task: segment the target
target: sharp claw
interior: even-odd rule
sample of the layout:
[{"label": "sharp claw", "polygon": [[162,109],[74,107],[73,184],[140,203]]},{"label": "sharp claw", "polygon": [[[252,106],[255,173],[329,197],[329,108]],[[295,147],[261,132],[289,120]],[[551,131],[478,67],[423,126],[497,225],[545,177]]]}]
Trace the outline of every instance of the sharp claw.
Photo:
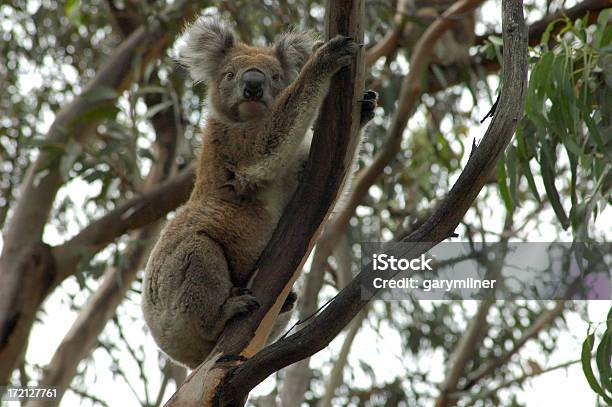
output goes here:
[{"label": "sharp claw", "polygon": [[364,99],[369,100],[377,100],[378,96],[377,92],[376,92],[372,90],[366,90],[363,95]]}]

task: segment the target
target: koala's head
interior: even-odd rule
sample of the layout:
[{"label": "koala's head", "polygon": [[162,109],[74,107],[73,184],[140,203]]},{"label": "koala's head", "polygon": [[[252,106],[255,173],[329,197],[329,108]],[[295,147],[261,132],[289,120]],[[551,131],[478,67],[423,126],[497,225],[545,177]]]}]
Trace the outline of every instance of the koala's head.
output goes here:
[{"label": "koala's head", "polygon": [[179,50],[179,61],[188,68],[194,80],[198,82],[204,82],[208,85],[210,114],[217,119],[232,122],[245,122],[261,118],[270,107],[276,97],[296,78],[312,51],[315,41],[315,35],[310,32],[288,32],[280,35],[271,47],[255,47],[239,42],[231,29],[221,21],[208,17],[201,17],[186,29],[184,35],[185,43]]}]

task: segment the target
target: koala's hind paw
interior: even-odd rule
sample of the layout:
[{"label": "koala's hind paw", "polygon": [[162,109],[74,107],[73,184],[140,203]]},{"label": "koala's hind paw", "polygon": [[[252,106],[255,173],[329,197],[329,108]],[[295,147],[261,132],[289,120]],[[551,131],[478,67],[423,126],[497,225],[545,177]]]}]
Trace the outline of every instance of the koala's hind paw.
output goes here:
[{"label": "koala's hind paw", "polygon": [[292,290],[288,295],[286,299],[281,308],[280,313],[291,311],[294,307],[298,297],[296,293]]},{"label": "koala's hind paw", "polygon": [[252,295],[252,293],[250,289],[243,287],[233,287],[231,290],[231,296],[233,297],[245,295]]},{"label": "koala's hind paw", "polygon": [[377,105],[378,93],[372,90],[366,90],[363,95],[362,99],[358,101],[361,103],[361,116],[360,120],[362,125],[364,125],[370,121],[374,116]]},{"label": "koala's hind paw", "polygon": [[[225,303],[223,310],[227,320],[239,315],[243,315],[251,313],[260,307],[258,300],[251,294],[249,290],[245,289],[240,290],[245,290],[242,294],[234,295],[228,298]],[[231,292],[234,294],[234,291]]]},{"label": "koala's hind paw", "polygon": [[334,73],[341,68],[350,65],[357,51],[361,47],[352,38],[338,35],[321,46],[317,51],[316,56],[324,69],[328,69],[329,73]]}]

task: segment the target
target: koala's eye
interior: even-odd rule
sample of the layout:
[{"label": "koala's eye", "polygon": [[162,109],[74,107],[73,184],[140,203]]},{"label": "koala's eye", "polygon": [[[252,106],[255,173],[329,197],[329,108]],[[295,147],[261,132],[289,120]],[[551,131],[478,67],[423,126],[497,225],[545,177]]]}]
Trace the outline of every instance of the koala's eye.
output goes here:
[{"label": "koala's eye", "polygon": [[233,77],[234,79],[235,74],[234,73],[230,71],[225,74],[226,79],[231,80]]},{"label": "koala's eye", "polygon": [[280,80],[281,79],[280,74],[274,74],[272,77],[273,80],[276,81]]}]

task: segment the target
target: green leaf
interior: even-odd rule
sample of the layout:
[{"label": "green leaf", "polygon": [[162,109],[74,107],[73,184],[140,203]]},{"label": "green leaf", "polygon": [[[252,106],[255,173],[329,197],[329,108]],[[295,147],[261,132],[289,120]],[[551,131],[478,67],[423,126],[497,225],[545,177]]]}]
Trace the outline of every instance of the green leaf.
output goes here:
[{"label": "green leaf", "polygon": [[523,173],[527,179],[528,185],[532,193],[538,202],[541,203],[540,195],[528,161],[520,159],[521,168]]},{"label": "green leaf", "polygon": [[160,94],[164,94],[169,93],[167,89],[161,86],[155,85],[146,85],[138,88],[136,95],[141,95],[153,93]]},{"label": "green leaf", "polygon": [[603,41],[609,41],[609,38],[605,38],[606,29],[609,28],[609,22],[610,13],[612,10],[611,8],[607,8],[609,9],[602,10],[599,14],[597,21],[597,29],[594,34],[594,46],[598,49],[608,44]]},{"label": "green leaf", "polygon": [[560,201],[560,197],[557,189],[555,185],[555,168],[554,170],[555,155],[547,139],[542,138],[541,141],[542,145],[540,158],[542,177],[547,196],[555,213],[563,228],[566,229],[571,225]]},{"label": "green leaf", "polygon": [[81,2],[80,0],[67,0],[67,1],[64,7],[64,13],[68,20],[76,26],[80,26],[82,23]]},{"label": "green leaf", "polygon": [[558,20],[560,19],[554,20],[548,24],[546,29],[543,34],[541,38],[540,44],[545,47],[548,47],[548,43],[550,38],[550,35],[556,23],[557,23],[561,20]]},{"label": "green leaf", "polygon": [[582,202],[571,207],[570,213],[570,217],[573,229],[577,230],[586,223],[588,223],[590,216],[586,214],[587,204],[588,203]]},{"label": "green leaf", "polygon": [[571,202],[572,206],[576,205],[578,200],[577,195],[577,182],[578,176],[577,172],[578,162],[578,158],[566,147],[567,152],[569,160],[571,174],[570,179],[570,194]]},{"label": "green leaf", "polygon": [[509,189],[510,195],[512,199],[513,205],[520,206],[517,189],[518,188],[517,171],[517,148],[511,145],[508,148],[506,155],[506,161],[507,173],[509,181]]},{"label": "green leaf", "polygon": [[589,131],[589,134],[593,140],[597,147],[599,152],[606,154],[606,150],[603,138],[600,132],[598,127],[595,123],[591,116],[587,112],[583,116],[584,120]]},{"label": "green leaf", "polygon": [[611,355],[612,349],[612,334],[607,329],[601,339],[601,342],[596,351],[596,362],[600,378],[603,388],[612,394],[612,367],[611,369],[612,359]]},{"label": "green leaf", "polygon": [[610,44],[612,41],[612,26],[607,26],[604,30],[602,35],[600,41],[601,48],[598,50],[602,53],[606,52],[610,52]]},{"label": "green leaf", "polygon": [[149,108],[146,113],[146,118],[151,118],[160,112],[173,105],[173,100],[169,99],[165,101],[164,101]]},{"label": "green leaf", "polygon": [[591,364],[591,353],[594,346],[594,341],[595,337],[594,332],[588,335],[583,343],[581,355],[582,368],[588,383],[591,388],[608,403],[612,403],[612,398],[608,397],[598,382],[593,372]]},{"label": "green leaf", "polygon": [[505,205],[508,212],[513,212],[514,207],[508,186],[506,181],[507,179],[505,165],[505,158],[503,157],[498,161],[497,168],[497,175],[500,194],[503,200]]}]

